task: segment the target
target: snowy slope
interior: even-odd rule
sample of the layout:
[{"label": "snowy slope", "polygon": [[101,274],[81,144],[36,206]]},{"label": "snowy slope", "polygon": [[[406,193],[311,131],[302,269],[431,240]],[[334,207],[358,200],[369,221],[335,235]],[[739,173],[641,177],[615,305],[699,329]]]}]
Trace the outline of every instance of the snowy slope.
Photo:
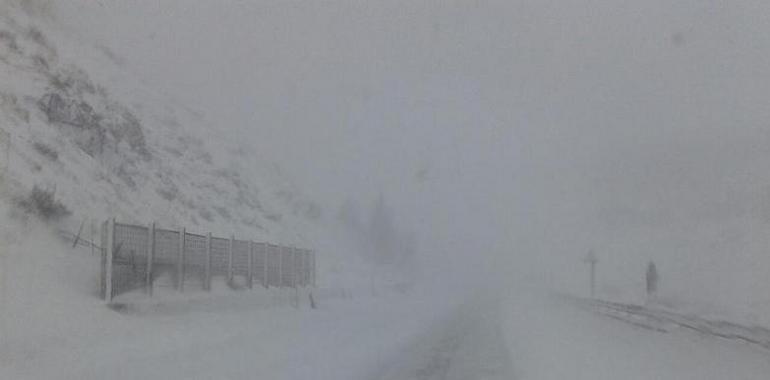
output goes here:
[{"label": "snowy slope", "polygon": [[[222,135],[226,129],[207,119],[201,111],[191,109],[132,74],[121,59],[106,47],[89,45],[59,28],[52,14],[33,12],[19,5],[26,2],[0,1],[0,136],[10,136],[10,145],[0,141],[0,295],[0,378],[60,378],[61,358],[82,360],[80,370],[98,371],[93,362],[103,357],[93,350],[132,352],[125,344],[111,345],[147,329],[150,335],[140,334],[135,343],[162,336],[167,326],[178,321],[179,314],[162,321],[127,317],[107,308],[97,295],[100,258],[86,249],[71,249],[57,237],[57,228],[75,233],[81,223],[114,217],[123,222],[147,224],[154,221],[164,228],[186,227],[190,232],[211,232],[218,235],[296,245],[316,249],[320,286],[337,286],[351,278],[342,272],[356,265],[343,240],[323,223],[323,210],[281,173],[280,166],[256,152],[230,145]],[[225,328],[225,336],[240,332],[229,328],[256,316],[254,312],[243,314],[243,305],[256,304],[260,313],[269,308],[284,307],[294,301],[293,294],[259,291],[240,293],[197,293],[205,299],[180,301],[206,305],[206,296],[225,299],[209,307],[229,309],[234,316],[202,338],[207,341]],[[15,205],[35,187],[55,191],[55,196],[71,213],[70,217],[45,223],[20,213]],[[162,339],[175,339],[196,323],[182,320],[182,326]],[[265,315],[265,321],[284,317],[279,310]],[[161,345],[152,355],[168,350]],[[200,314],[193,309],[181,314]],[[178,345],[190,342],[179,337]]]},{"label": "snowy slope", "polygon": [[59,24],[54,13],[26,9],[32,5],[46,2],[1,0],[0,8],[0,137],[5,133],[10,137],[10,149],[0,141],[0,171],[6,171],[0,190],[0,202],[11,203],[27,195],[34,186],[55,191],[55,195],[73,214],[57,226],[74,233],[83,221],[99,221],[111,217],[127,223],[147,224],[153,221],[165,228],[185,227],[189,231],[265,241],[314,249],[322,260],[317,260],[319,281],[336,286],[362,281],[361,260],[347,233],[335,229],[331,213],[283,174],[279,162],[274,162],[261,152],[243,145],[229,131],[238,130],[207,119],[204,110],[193,109],[147,83],[108,47],[86,42]]},{"label": "snowy slope", "polygon": [[125,68],[123,61],[107,48],[88,45],[62,31],[50,17],[32,16],[10,2],[0,4],[0,128],[12,137],[4,201],[22,195],[35,185],[56,191],[56,196],[73,214],[68,226],[77,226],[82,219],[116,217],[125,222],[146,224],[153,221],[170,228],[184,226],[189,229],[299,245],[310,246],[320,207],[302,196],[301,192],[281,175],[279,167],[257,153],[225,145],[222,135],[225,129],[206,119],[202,113],[179,104],[170,96],[156,92]]},{"label": "snowy slope", "polygon": [[[358,265],[343,235],[326,226],[322,208],[282,174],[279,166],[257,152],[229,145],[222,135],[226,129],[206,119],[201,111],[193,110],[133,75],[122,59],[105,47],[88,44],[59,29],[53,15],[29,11],[17,5],[36,2],[0,1],[0,136],[10,136],[10,145],[0,141],[0,301],[0,378],[59,378],[59,356],[78,355],[84,366],[99,356],[92,351],[110,344],[110,339],[121,339],[147,327],[155,337],[167,322],[131,320],[107,308],[98,297],[99,257],[86,249],[71,249],[56,236],[58,228],[76,233],[81,223],[114,217],[123,222],[147,224],[154,221],[164,228],[186,227],[189,232],[211,232],[218,235],[296,245],[316,250],[320,287],[350,287]],[[36,186],[51,190],[72,215],[47,223],[22,215],[15,205]],[[294,302],[284,293],[256,291],[245,294],[212,294],[226,300],[218,306],[242,314],[244,304],[256,303],[268,308]],[[264,318],[282,318],[279,311]],[[254,312],[236,318],[254,318]],[[206,304],[204,299],[184,302]],[[121,344],[111,349],[126,349]]]}]

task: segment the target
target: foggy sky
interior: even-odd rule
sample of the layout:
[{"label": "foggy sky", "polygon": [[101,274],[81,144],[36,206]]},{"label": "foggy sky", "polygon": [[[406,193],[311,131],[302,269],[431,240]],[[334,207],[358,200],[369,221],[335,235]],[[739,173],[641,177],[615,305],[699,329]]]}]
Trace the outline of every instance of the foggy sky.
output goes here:
[{"label": "foggy sky", "polygon": [[[279,163],[308,195],[323,200],[328,216],[348,196],[366,204],[383,191],[405,225],[418,231],[424,250],[454,257],[504,257],[512,269],[530,267],[565,287],[581,284],[580,260],[588,249],[595,249],[603,265],[622,275],[641,274],[647,259],[659,260],[664,280],[680,275],[684,292],[712,283],[718,270],[732,274],[736,294],[759,285],[770,271],[769,247],[770,193],[770,64],[770,4],[763,1],[392,1],[101,1],[58,3],[59,21],[86,39],[105,44],[127,60],[127,69],[202,110],[230,143],[244,145]],[[614,279],[600,271],[608,284]]]}]

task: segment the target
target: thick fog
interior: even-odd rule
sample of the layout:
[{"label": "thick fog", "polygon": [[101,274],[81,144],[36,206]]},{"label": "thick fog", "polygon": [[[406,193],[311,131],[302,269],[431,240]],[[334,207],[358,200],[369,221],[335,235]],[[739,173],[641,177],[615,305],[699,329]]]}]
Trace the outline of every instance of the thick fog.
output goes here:
[{"label": "thick fog", "polygon": [[400,229],[415,234],[420,255],[446,259],[463,268],[470,262],[496,267],[507,277],[524,277],[578,293],[587,290],[586,252],[594,250],[598,258],[599,290],[609,297],[631,297],[642,292],[644,267],[652,258],[660,268],[664,292],[672,297],[712,302],[730,307],[770,309],[770,298],[755,290],[768,284],[767,229],[770,216],[768,98],[770,94],[768,17],[770,5],[762,1],[719,2],[705,1],[484,1],[313,2],[279,1],[98,1],[57,2],[58,21],[87,40],[110,47],[139,78],[202,110],[227,142],[279,163],[306,193],[322,202],[325,218],[332,220],[347,200],[369,210],[382,193]]},{"label": "thick fog", "polygon": [[0,379],[264,378],[269,379],[768,379],[770,360],[770,194],[770,3],[761,1],[576,1],[131,0],[0,0]]}]

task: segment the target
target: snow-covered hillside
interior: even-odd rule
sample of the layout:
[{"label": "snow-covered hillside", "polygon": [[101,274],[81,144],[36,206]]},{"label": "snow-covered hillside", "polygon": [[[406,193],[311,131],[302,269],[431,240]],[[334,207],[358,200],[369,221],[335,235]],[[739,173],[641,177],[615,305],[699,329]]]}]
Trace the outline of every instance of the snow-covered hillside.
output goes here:
[{"label": "snow-covered hillside", "polygon": [[158,92],[126,69],[122,60],[107,48],[81,42],[58,27],[54,15],[29,12],[11,2],[0,5],[0,127],[11,138],[3,201],[10,202],[24,196],[35,186],[55,192],[55,196],[72,213],[66,224],[70,229],[85,218],[103,219],[113,216],[125,222],[146,224],[152,221],[168,227],[184,226],[191,230],[244,237],[314,247],[314,229],[321,214],[320,206],[306,199],[292,183],[282,176],[279,166],[259,154],[228,146],[218,136],[224,130],[214,121],[207,120],[203,113],[180,104],[170,96]]}]

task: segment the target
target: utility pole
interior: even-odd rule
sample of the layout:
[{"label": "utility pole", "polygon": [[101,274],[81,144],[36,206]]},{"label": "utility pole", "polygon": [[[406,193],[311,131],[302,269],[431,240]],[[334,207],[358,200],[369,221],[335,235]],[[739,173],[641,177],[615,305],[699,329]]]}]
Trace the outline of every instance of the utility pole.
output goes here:
[{"label": "utility pole", "polygon": [[590,272],[589,276],[590,285],[589,283],[590,289],[590,297],[593,298],[595,297],[595,268],[598,260],[593,250],[590,250],[586,257],[583,261],[590,265]]}]

